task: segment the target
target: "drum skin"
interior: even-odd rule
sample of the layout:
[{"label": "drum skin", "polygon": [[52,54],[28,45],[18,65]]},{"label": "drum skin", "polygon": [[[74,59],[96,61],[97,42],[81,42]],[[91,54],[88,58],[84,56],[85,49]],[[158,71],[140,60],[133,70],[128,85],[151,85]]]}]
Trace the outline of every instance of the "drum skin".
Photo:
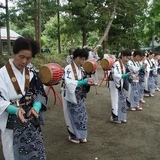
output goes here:
[{"label": "drum skin", "polygon": [[113,65],[115,61],[111,58],[103,58],[101,61],[101,66],[104,70],[108,70],[111,69],[111,68]]},{"label": "drum skin", "polygon": [[85,72],[90,73],[92,73],[96,71],[98,64],[95,60],[88,60],[84,62],[83,65],[82,65],[85,71]]},{"label": "drum skin", "polygon": [[40,69],[38,74],[43,84],[48,85],[46,86],[57,84],[61,81],[63,73],[64,73],[64,70],[59,64],[55,63],[50,63],[43,65]]}]

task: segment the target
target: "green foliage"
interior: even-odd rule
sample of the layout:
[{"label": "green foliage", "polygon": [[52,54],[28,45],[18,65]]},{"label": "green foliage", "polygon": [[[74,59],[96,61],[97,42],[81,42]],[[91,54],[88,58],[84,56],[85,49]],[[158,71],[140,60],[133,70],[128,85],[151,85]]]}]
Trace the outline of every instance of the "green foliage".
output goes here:
[{"label": "green foliage", "polygon": [[[148,5],[146,0],[87,0],[81,0],[79,1],[75,0],[71,0],[65,1],[66,3],[62,5],[58,4],[58,0],[41,0],[41,20],[42,38],[41,36],[42,47],[49,48],[53,52],[57,54],[58,46],[58,25],[60,25],[61,41],[61,48],[63,54],[68,53],[68,49],[72,47],[76,47],[85,45],[94,46],[98,40],[103,34],[110,19],[111,15],[113,11],[113,5],[115,1],[119,2],[118,3],[115,19],[113,21],[111,28],[109,32],[109,37],[107,41],[109,50],[120,50],[123,48],[137,48],[143,45],[148,44],[150,40],[153,33],[160,35],[160,30],[159,32],[160,24],[159,11],[160,5],[160,1],[154,1],[154,3],[151,7],[148,14]],[[36,23],[37,13],[37,6],[38,0],[16,0],[16,7],[10,9],[10,14],[11,28],[17,32],[22,35],[35,37],[35,34],[38,27]],[[58,11],[60,14],[60,24],[58,24],[57,17]]]},{"label": "green foliage", "polygon": [[[38,54],[36,57],[31,60],[31,63],[36,67],[34,68],[38,69],[45,64],[52,63],[57,63],[64,67],[66,63],[66,55],[54,54],[49,54],[51,55],[45,54]],[[10,57],[11,59],[13,55],[0,55],[0,67],[4,66],[8,60]]]},{"label": "green foliage", "polygon": [[132,0],[129,4],[127,0],[125,0],[122,2],[121,0],[118,6],[118,11],[116,17],[113,22],[112,26],[109,33],[109,45],[111,48],[112,49],[118,50],[118,51],[124,48],[128,48],[132,49],[135,48],[139,48],[142,44],[142,39],[144,36],[142,31],[144,28],[146,24],[146,15],[144,14],[147,7],[147,2],[144,0],[142,1]]}]

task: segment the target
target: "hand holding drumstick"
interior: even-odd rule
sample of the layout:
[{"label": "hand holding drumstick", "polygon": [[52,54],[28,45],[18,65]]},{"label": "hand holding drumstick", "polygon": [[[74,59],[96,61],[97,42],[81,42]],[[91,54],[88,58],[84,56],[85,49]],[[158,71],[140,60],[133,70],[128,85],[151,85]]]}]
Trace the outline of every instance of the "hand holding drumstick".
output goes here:
[{"label": "hand holding drumstick", "polygon": [[93,79],[94,78],[88,78],[88,84],[91,85],[96,85],[96,84]]}]

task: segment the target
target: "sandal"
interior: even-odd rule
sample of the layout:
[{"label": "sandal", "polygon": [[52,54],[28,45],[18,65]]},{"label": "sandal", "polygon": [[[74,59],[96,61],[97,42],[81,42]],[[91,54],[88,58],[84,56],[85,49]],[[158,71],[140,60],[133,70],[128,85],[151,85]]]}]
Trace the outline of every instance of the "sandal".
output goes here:
[{"label": "sandal", "polygon": [[123,123],[127,123],[127,122],[126,118],[125,120],[120,121]]},{"label": "sandal", "polygon": [[135,110],[138,111],[142,111],[142,107],[136,107]]},{"label": "sandal", "polygon": [[122,121],[117,121],[113,119],[111,119],[110,122],[120,124],[121,122]]},{"label": "sandal", "polygon": [[132,107],[128,108],[127,110],[131,111],[135,111],[136,109]]},{"label": "sandal", "polygon": [[145,103],[145,102],[142,98],[140,101],[141,103]]},{"label": "sandal", "polygon": [[80,140],[81,143],[86,143],[87,141],[87,139],[85,138],[81,139]]},{"label": "sandal", "polygon": [[76,144],[79,144],[81,142],[79,140],[75,139],[74,139],[69,136],[68,139],[70,141]]},{"label": "sandal", "polygon": [[154,97],[154,95],[152,94],[149,95],[150,97]]}]

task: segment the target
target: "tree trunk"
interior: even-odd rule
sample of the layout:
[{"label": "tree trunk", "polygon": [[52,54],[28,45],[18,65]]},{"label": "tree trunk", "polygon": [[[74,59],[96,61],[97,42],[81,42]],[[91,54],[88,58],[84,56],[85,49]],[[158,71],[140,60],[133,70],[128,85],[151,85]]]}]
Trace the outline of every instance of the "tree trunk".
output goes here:
[{"label": "tree trunk", "polygon": [[106,51],[108,47],[108,34],[107,37],[106,36],[103,42],[103,51]]},{"label": "tree trunk", "polygon": [[38,43],[38,16],[37,9],[38,11],[37,4],[38,3],[37,0],[35,0],[34,3],[35,13],[34,14],[36,15],[34,19],[35,35],[35,38]]},{"label": "tree trunk", "polygon": [[9,18],[8,4],[8,0],[4,1],[6,2],[6,19],[7,33],[7,46],[8,54],[11,54],[11,49],[10,36],[10,31]]},{"label": "tree trunk", "polygon": [[[61,54],[61,43],[60,30],[60,19],[59,10],[57,11],[57,15],[58,29],[58,53]],[[59,7],[59,0],[57,0],[57,4]]]},{"label": "tree trunk", "polygon": [[82,43],[82,47],[87,45],[87,38],[85,29],[81,32],[83,32],[82,35],[83,40]]},{"label": "tree trunk", "polygon": [[1,34],[1,26],[0,28],[0,54],[2,54],[2,47]]},{"label": "tree trunk", "polygon": [[116,13],[116,10],[118,2],[117,0],[114,1],[113,11],[109,21],[108,20],[107,26],[105,30],[104,34],[99,40],[96,45],[94,49],[96,52],[98,49],[98,47],[96,46],[102,45],[103,41],[106,39],[108,39],[109,30],[110,30],[112,23]]},{"label": "tree trunk", "polygon": [[40,54],[41,52],[41,0],[38,0],[38,17],[37,21],[38,27],[37,40],[39,44],[40,50]]}]

